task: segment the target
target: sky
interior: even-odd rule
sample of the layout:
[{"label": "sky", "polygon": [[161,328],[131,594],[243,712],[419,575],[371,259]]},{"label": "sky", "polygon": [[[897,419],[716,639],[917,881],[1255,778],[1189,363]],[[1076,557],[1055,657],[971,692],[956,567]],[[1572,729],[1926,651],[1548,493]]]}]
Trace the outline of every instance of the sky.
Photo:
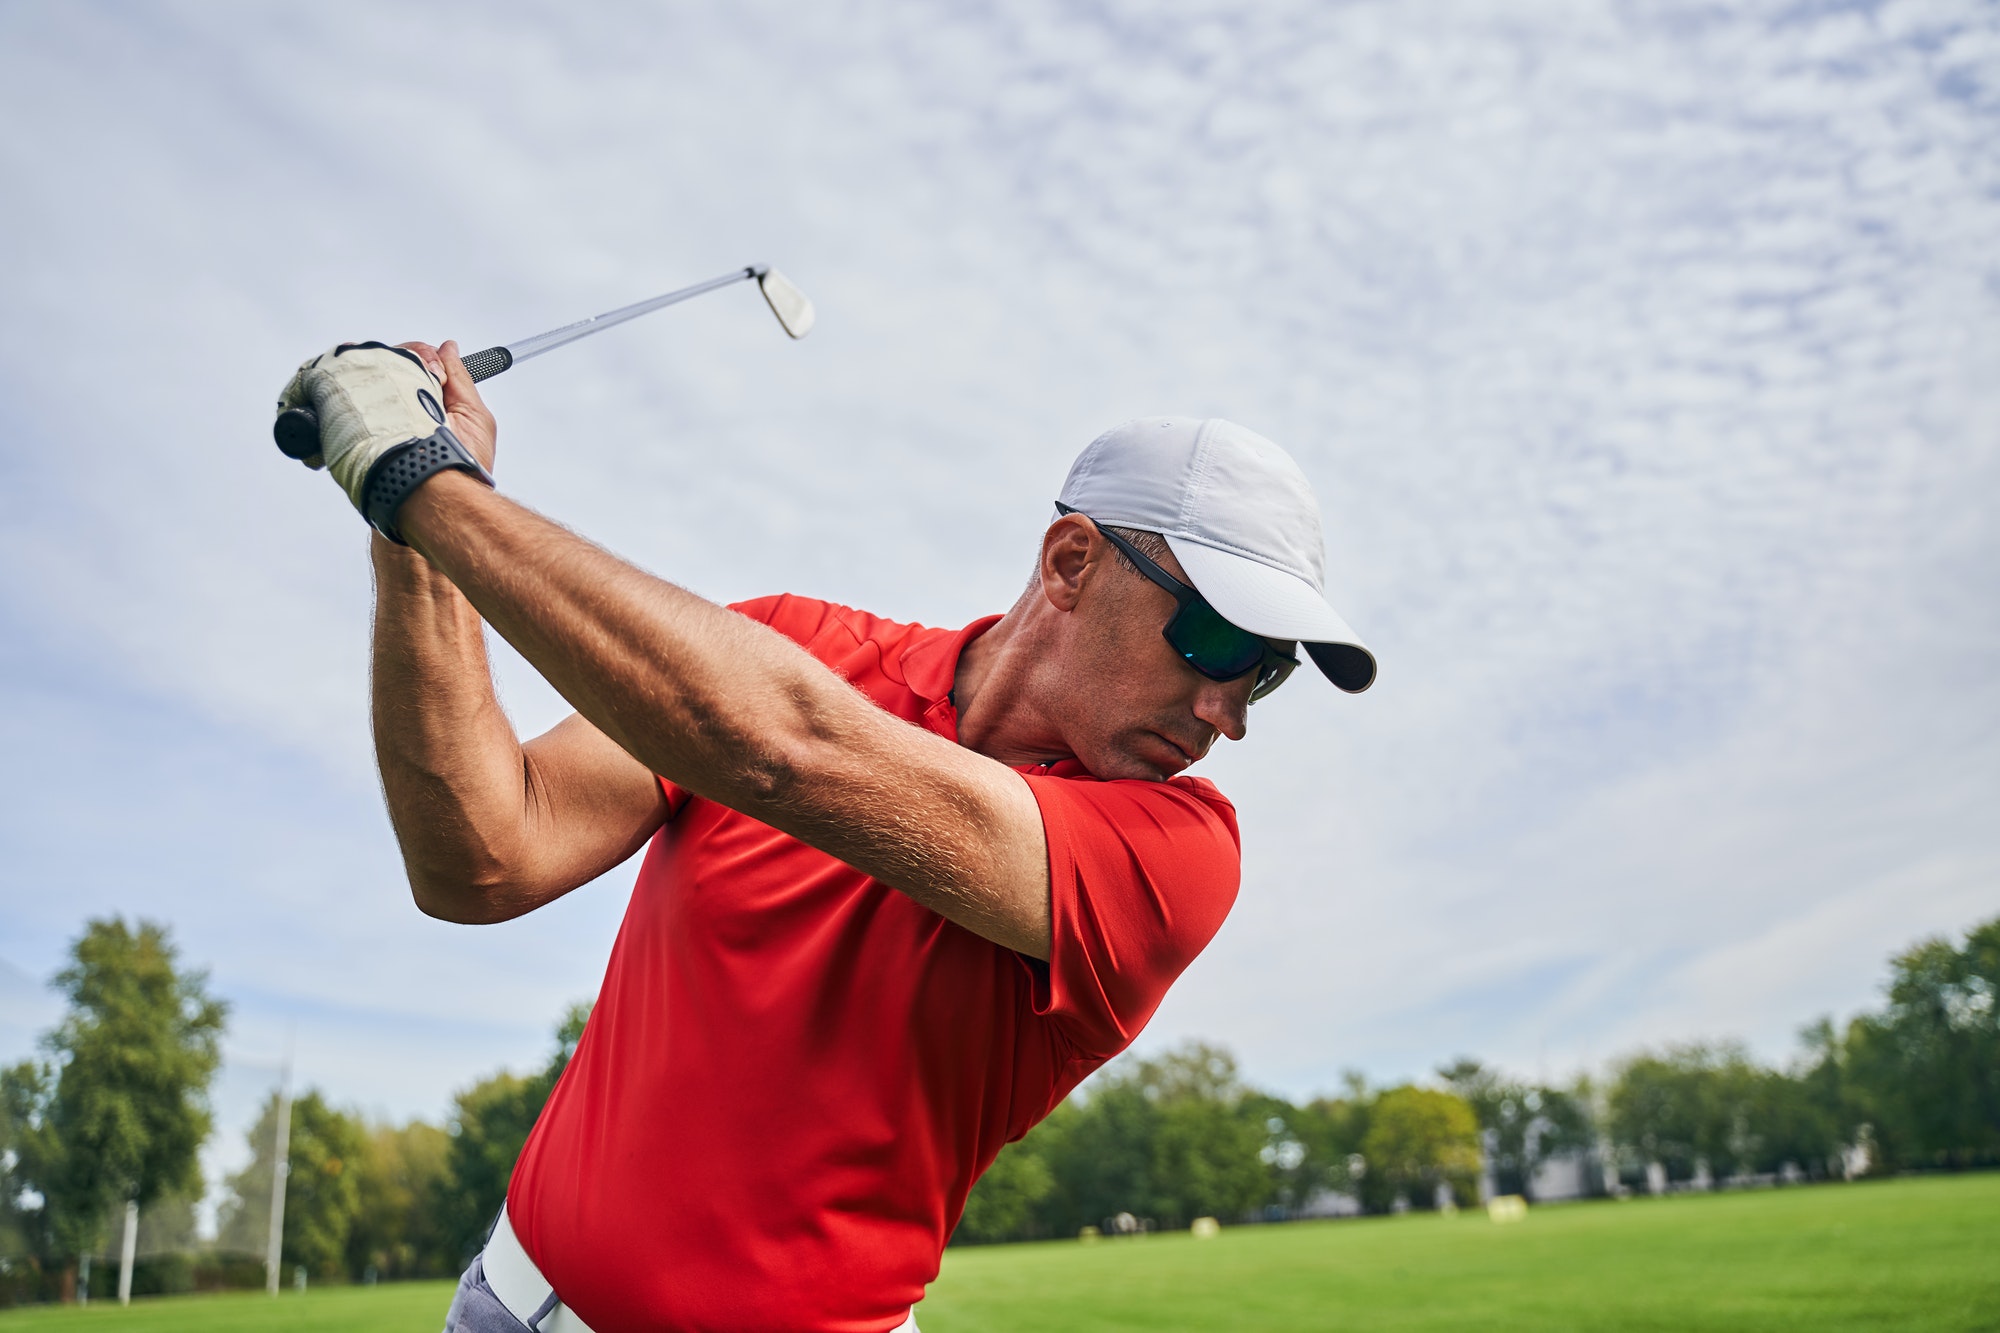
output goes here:
[{"label": "sky", "polygon": [[[1330,598],[1379,655],[1380,683],[1352,698],[1301,672],[1201,767],[1240,807],[1245,877],[1237,911],[1158,1012],[1142,1050],[1197,1037],[1230,1046],[1250,1081],[1297,1097],[1337,1087],[1341,1070],[1416,1079],[1461,1052],[1551,1079],[1666,1041],[1731,1037],[1778,1061],[1802,1023],[1874,1004],[1890,953],[2000,912],[2000,527],[2000,9],[1980,4],[1329,3],[466,6],[0,3],[0,744],[0,1060],[24,1058],[58,1009],[44,983],[90,916],[157,919],[232,1006],[209,1170],[225,1170],[279,1067],[374,1116],[435,1118],[478,1076],[541,1064],[564,1005],[593,995],[634,876],[632,864],[516,923],[472,929],[429,921],[411,906],[374,777],[366,722],[366,531],[340,495],[270,446],[270,402],[296,363],[342,338],[506,341],[749,263],[778,264],[816,300],[819,328],[794,345],[741,286],[552,354],[486,386],[501,425],[501,488],[659,574],[721,601],[785,590],[950,626],[1012,602],[1070,458],[1100,430],[1136,415],[1226,415],[1285,445],[1312,480],[1326,516]],[[567,708],[503,648],[500,691],[525,734]]]}]

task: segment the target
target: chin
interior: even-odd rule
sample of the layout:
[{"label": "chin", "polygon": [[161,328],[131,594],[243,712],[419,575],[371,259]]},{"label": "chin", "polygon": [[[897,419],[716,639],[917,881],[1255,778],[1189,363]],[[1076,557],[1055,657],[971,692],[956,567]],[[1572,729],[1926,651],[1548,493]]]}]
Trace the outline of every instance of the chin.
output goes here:
[{"label": "chin", "polygon": [[1131,743],[1111,746],[1103,753],[1090,759],[1085,765],[1095,777],[1105,780],[1163,781],[1182,772],[1194,762],[1175,746],[1159,737],[1149,735]]}]

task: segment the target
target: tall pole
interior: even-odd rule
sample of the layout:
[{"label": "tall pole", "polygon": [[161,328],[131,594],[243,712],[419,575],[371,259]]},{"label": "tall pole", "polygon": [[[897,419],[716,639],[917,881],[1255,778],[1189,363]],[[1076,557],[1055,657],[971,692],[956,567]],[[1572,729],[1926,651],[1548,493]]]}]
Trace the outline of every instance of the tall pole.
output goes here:
[{"label": "tall pole", "polygon": [[274,1131],[273,1175],[266,1257],[266,1286],[268,1295],[275,1297],[279,1290],[282,1236],[288,1164],[291,1101],[289,1088],[290,1058],[288,1054],[281,1076]]},{"label": "tall pole", "polygon": [[136,1200],[128,1200],[125,1211],[118,1298],[121,1306],[130,1306],[133,1267],[135,1262],[138,1207]]}]

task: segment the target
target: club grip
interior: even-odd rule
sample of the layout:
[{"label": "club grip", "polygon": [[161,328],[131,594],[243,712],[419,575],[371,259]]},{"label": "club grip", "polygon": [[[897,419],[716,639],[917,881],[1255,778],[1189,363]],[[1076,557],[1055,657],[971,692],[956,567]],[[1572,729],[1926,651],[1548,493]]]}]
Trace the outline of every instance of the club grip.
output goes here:
[{"label": "club grip", "polygon": [[475,382],[484,381],[508,369],[513,363],[513,356],[505,346],[497,346],[474,352],[462,359],[471,379]]},{"label": "club grip", "polygon": [[310,406],[298,406],[279,413],[274,422],[273,435],[278,447],[288,458],[303,460],[319,452],[319,433],[316,412]]},{"label": "club grip", "polygon": [[[274,422],[273,435],[280,451],[294,460],[303,460],[319,452],[318,418],[311,407],[299,406],[279,414]],[[484,381],[510,368],[513,363],[513,356],[505,346],[497,346],[474,352],[462,359],[471,379],[476,382]]]}]

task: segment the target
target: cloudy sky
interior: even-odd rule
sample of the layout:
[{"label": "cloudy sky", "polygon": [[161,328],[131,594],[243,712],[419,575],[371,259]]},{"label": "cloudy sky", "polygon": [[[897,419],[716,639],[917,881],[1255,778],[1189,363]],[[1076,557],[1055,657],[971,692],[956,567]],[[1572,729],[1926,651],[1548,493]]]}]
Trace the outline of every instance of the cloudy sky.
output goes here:
[{"label": "cloudy sky", "polygon": [[[562,1005],[592,994],[631,884],[631,866],[519,923],[475,930],[432,923],[410,907],[370,766],[363,675],[369,592],[363,527],[334,489],[270,447],[269,402],[293,364],[341,337],[507,340],[750,262],[778,263],[817,299],[820,330],[791,345],[743,287],[536,361],[494,384],[503,488],[663,575],[723,600],[785,589],[951,626],[1010,602],[1070,456],[1102,428],[1137,414],[1229,415],[1289,447],[1322,496],[1335,601],[1380,653],[1380,685],[1355,699],[1300,676],[1206,767],[1242,809],[1246,884],[1237,913],[1159,1013],[1149,1044],[1201,1035],[1235,1048],[1253,1080],[1296,1095],[1332,1087],[1343,1067],[1400,1079],[1465,1051],[1552,1076],[1666,1039],[1737,1035],[1777,1059],[1802,1021],[1871,1003],[1890,951],[2000,911],[2000,527],[2000,9],[1974,3],[1017,5],[986,15],[963,5],[35,5],[0,2],[0,740],[0,1057],[20,1058],[55,1009],[40,986],[89,915],[160,919],[235,1007],[217,1108],[233,1144],[289,1044],[302,1078],[378,1115],[441,1115],[452,1090],[493,1068],[539,1063]],[[565,710],[519,661],[503,661],[502,692],[524,731]]]}]

